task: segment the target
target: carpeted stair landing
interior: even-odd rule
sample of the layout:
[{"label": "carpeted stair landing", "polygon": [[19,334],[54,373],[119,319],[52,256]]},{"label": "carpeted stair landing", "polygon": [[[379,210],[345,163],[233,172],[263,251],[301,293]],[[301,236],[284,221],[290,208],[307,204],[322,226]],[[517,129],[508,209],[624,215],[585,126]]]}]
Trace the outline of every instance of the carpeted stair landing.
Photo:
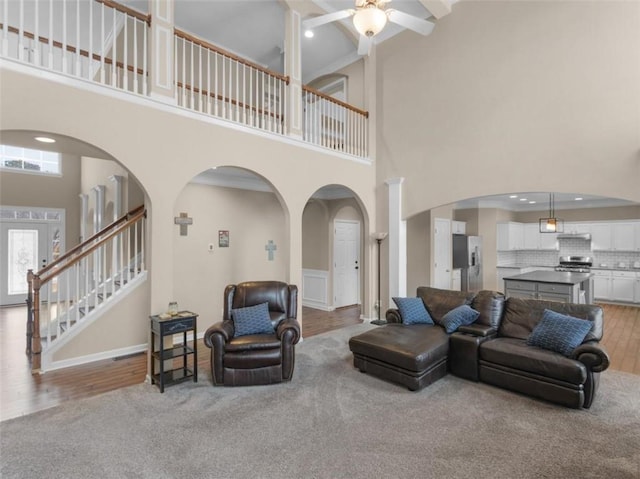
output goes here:
[{"label": "carpeted stair landing", "polygon": [[479,383],[474,383],[449,375],[418,393],[355,371],[347,344],[348,338],[372,326],[358,325],[307,339],[297,347],[296,368],[292,383],[250,388],[212,388],[208,371],[202,371],[199,384],[185,383],[169,387],[161,395],[155,386],[142,384],[0,423],[1,478],[19,478],[385,478],[640,478],[640,377],[614,371],[603,373],[599,394],[590,410],[571,410]]}]

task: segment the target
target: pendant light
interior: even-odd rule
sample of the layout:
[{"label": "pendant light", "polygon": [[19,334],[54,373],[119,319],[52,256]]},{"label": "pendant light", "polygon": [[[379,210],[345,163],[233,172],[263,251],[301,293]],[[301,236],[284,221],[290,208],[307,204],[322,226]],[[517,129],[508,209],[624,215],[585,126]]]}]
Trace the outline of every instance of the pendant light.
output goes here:
[{"label": "pendant light", "polygon": [[539,219],[539,231],[542,233],[560,233],[564,232],[564,220],[559,219],[555,217],[555,213],[554,194],[550,192],[549,197],[549,217]]}]

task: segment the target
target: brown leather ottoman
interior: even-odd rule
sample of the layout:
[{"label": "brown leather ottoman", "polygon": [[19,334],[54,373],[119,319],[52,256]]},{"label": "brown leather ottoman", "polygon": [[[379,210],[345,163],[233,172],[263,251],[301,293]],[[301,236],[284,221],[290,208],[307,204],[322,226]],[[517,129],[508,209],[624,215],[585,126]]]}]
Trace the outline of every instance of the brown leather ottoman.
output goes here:
[{"label": "brown leather ottoman", "polygon": [[447,374],[447,358],[449,346],[449,337],[441,327],[437,326],[418,324],[414,325],[388,324],[382,327],[374,329],[353,337],[349,341],[349,346],[354,356],[354,366],[362,372],[369,373],[380,378],[395,382],[403,385],[414,391],[421,389]]}]

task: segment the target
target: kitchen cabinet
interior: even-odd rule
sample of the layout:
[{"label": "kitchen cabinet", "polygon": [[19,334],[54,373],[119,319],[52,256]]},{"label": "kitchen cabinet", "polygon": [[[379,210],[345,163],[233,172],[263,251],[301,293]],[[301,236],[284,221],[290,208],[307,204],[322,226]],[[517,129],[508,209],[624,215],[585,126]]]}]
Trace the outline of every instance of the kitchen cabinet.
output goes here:
[{"label": "kitchen cabinet", "polygon": [[634,298],[634,302],[639,303],[640,303],[640,273],[636,273],[635,287]]},{"label": "kitchen cabinet", "polygon": [[630,302],[634,302],[636,277],[636,273],[628,271],[613,271],[611,275],[611,299],[615,301]]},{"label": "kitchen cabinet", "polygon": [[457,268],[452,270],[451,279],[451,289],[457,291],[461,291],[461,269]]},{"label": "kitchen cabinet", "polygon": [[594,251],[604,251],[611,250],[612,246],[612,231],[611,224],[607,223],[601,223],[595,224],[595,223],[591,225],[591,249]]},{"label": "kitchen cabinet", "polygon": [[536,270],[531,272],[505,278],[505,296],[511,297],[537,299],[551,301],[577,303],[592,302],[591,285],[591,274],[581,273],[549,272]]},{"label": "kitchen cabinet", "polygon": [[559,250],[558,246],[557,233],[541,233],[539,230],[539,223],[525,223],[523,226],[523,250]]},{"label": "kitchen cabinet", "polygon": [[577,223],[571,222],[569,223],[565,223],[564,228],[564,233],[570,233],[574,234],[579,233],[591,233],[591,225],[586,223]]},{"label": "kitchen cabinet", "polygon": [[497,223],[497,251],[509,251],[522,250],[523,248],[524,232],[523,223],[510,222],[506,223]]},{"label": "kitchen cabinet", "polygon": [[466,234],[466,222],[460,221],[453,221],[451,222],[452,234]]},{"label": "kitchen cabinet", "polygon": [[634,226],[635,246],[635,251],[640,251],[640,221],[636,222],[635,222]]},{"label": "kitchen cabinet", "polygon": [[[559,235],[556,233],[539,233],[539,250],[550,250],[559,251],[559,245],[557,237]],[[539,225],[537,224],[535,225],[538,226],[539,231]]]},{"label": "kitchen cabinet", "polygon": [[611,275],[612,271],[603,271],[595,270],[597,271],[592,271],[594,275],[594,299],[604,299],[606,300],[611,299],[611,282],[612,278]]},{"label": "kitchen cabinet", "polygon": [[635,231],[636,224],[633,222],[615,223],[611,224],[612,248],[615,251],[635,251],[637,246],[636,242]]}]

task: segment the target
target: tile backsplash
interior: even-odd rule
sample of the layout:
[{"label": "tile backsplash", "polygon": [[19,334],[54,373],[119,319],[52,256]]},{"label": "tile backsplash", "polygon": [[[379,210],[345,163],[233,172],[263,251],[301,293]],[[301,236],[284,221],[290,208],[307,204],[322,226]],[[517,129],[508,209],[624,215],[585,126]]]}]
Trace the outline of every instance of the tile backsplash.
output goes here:
[{"label": "tile backsplash", "polygon": [[566,256],[570,255],[581,256],[589,256],[593,258],[593,266],[598,267],[602,264],[612,267],[617,267],[620,263],[624,263],[629,267],[635,262],[640,260],[640,252],[596,251],[591,251],[591,242],[580,239],[569,238],[559,240],[560,251],[532,250],[506,251],[500,251],[497,255],[497,265],[516,264],[524,264],[540,266],[556,266],[560,256]]}]

